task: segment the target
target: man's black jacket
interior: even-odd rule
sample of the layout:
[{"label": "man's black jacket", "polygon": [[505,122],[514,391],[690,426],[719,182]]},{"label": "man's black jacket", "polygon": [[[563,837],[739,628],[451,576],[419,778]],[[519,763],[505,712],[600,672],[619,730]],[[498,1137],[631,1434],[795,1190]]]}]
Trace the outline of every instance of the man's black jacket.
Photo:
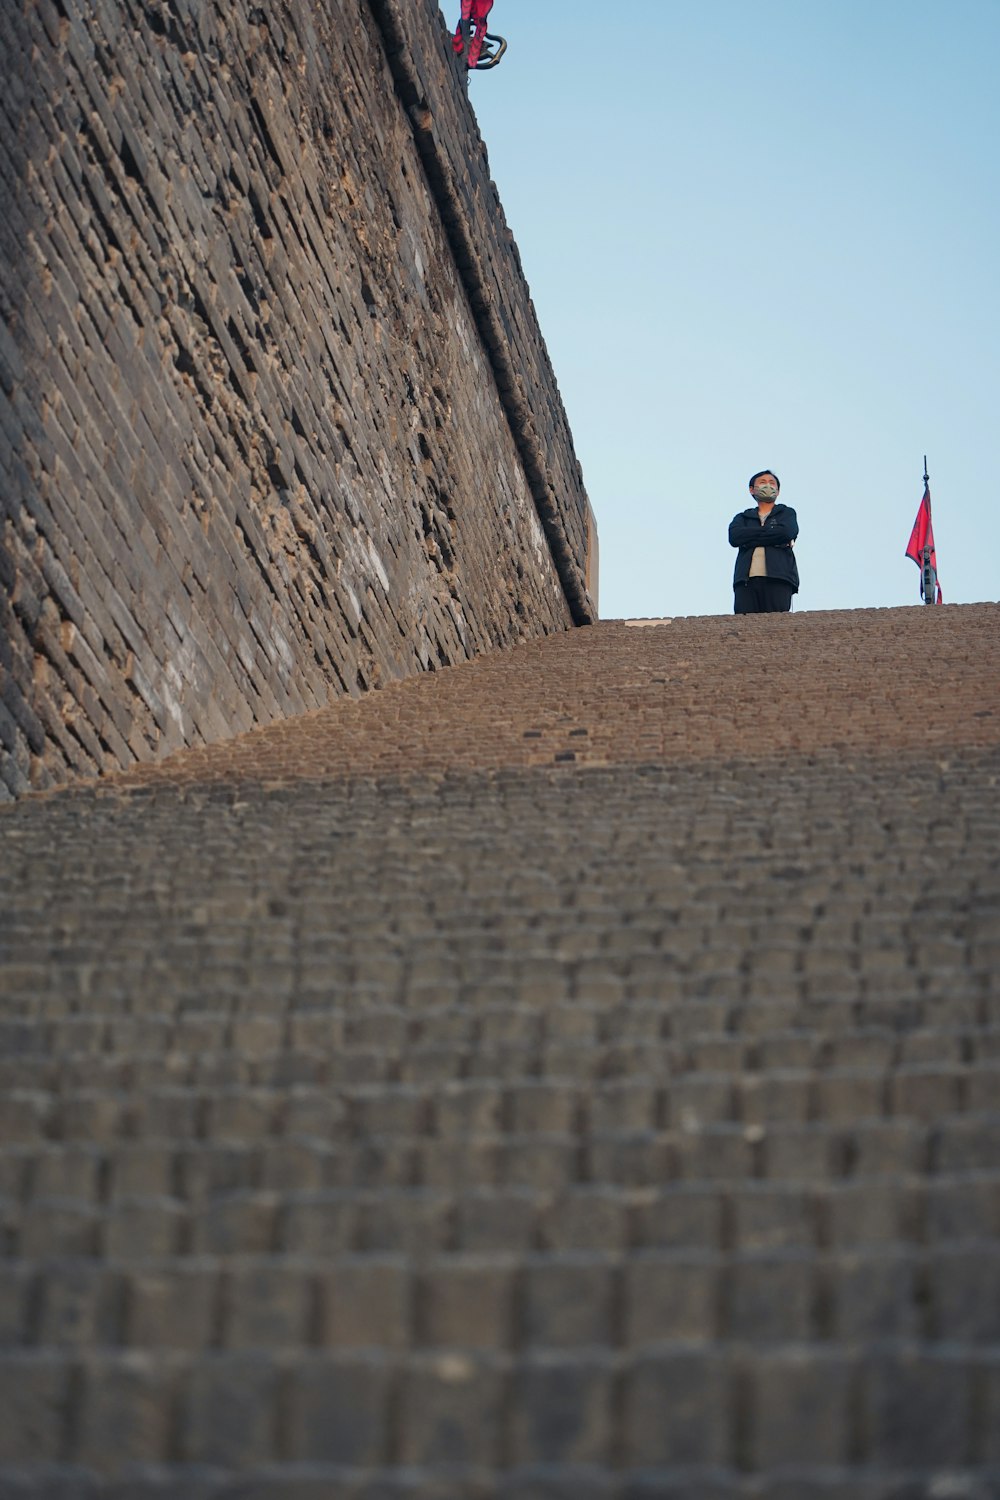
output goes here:
[{"label": "man's black jacket", "polygon": [[753,506],[735,516],[729,526],[729,543],[739,549],[735,565],[733,582],[734,586],[747,582],[754,548],[762,546],[766,548],[767,577],[792,584],[794,593],[798,591],[799,577],[792,544],[799,531],[795,510],[777,502],[762,525],[760,521],[757,507]]}]

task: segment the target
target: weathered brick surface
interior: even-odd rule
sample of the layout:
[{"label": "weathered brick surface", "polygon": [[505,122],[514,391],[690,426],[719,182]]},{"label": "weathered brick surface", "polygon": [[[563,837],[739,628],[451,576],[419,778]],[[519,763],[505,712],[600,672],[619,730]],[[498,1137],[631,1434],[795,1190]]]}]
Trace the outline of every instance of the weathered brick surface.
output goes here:
[{"label": "weathered brick surface", "polygon": [[452,88],[443,68],[439,34],[426,24],[426,7],[389,0],[371,0],[372,10],[381,27],[396,84],[416,131],[416,140],[497,381],[497,385],[574,618],[580,623],[592,618],[597,580],[597,541],[592,512],[580,492],[581,478],[563,405],[550,399],[555,380],[530,301],[518,294],[524,280],[517,247],[507,228],[483,146],[474,142],[470,151],[465,94]]},{"label": "weathered brick surface", "polygon": [[[897,1500],[1000,1495],[1000,1108],[997,1103],[1000,711],[997,607],[594,625],[100,781],[24,799],[0,811],[3,1148],[0,1153],[0,1383],[9,1412],[0,1455],[0,1492],[14,1496],[451,1496]],[[912,684],[912,661],[933,662],[933,719]],[[772,709],[776,661],[785,685],[782,713]]]},{"label": "weathered brick surface", "polygon": [[587,575],[595,554],[590,513],[561,402],[467,96],[434,0],[405,7],[405,56],[391,0],[290,0],[263,8],[185,0],[167,9],[138,0],[30,0],[0,17],[0,754],[0,797],[217,739],[400,678],[594,616]]}]

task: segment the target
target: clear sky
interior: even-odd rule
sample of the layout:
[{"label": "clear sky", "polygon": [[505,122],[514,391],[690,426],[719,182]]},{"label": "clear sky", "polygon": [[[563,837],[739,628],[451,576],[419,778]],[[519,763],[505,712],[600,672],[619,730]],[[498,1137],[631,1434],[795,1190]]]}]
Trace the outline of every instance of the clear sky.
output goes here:
[{"label": "clear sky", "polygon": [[[729,612],[733,557],[725,534],[754,470],[773,466],[800,521],[798,610],[918,604],[918,567],[902,556],[922,493],[923,455],[928,457],[940,577],[946,603],[1000,598],[997,479],[1000,441],[1000,0],[673,0],[636,7],[613,0],[496,0],[489,25],[510,43],[502,65],[470,79],[471,95],[567,410],[601,537],[600,614],[605,618]],[[441,7],[453,26],[460,6],[452,0]]]}]

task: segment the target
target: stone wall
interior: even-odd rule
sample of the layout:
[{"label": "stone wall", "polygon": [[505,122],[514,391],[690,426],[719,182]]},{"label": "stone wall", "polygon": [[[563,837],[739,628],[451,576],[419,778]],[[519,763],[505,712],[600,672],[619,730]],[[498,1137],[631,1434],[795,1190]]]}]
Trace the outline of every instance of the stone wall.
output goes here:
[{"label": "stone wall", "polygon": [[0,522],[0,796],[157,758],[179,746],[209,742],[408,675],[595,618],[593,524],[561,401],[467,95],[434,0],[399,7],[394,0],[279,0],[257,10],[243,0],[28,0],[0,16]]}]

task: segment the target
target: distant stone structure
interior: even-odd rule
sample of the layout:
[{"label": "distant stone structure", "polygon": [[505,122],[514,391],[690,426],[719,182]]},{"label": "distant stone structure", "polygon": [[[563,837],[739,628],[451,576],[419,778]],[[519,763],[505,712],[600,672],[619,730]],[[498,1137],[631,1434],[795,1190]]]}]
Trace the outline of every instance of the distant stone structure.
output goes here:
[{"label": "distant stone structure", "polygon": [[435,0],[282,0],[257,9],[223,0],[28,0],[0,16],[0,232],[4,265],[0,293],[0,798],[221,739],[396,679],[595,618],[596,536],[562,403],[463,82]]}]

